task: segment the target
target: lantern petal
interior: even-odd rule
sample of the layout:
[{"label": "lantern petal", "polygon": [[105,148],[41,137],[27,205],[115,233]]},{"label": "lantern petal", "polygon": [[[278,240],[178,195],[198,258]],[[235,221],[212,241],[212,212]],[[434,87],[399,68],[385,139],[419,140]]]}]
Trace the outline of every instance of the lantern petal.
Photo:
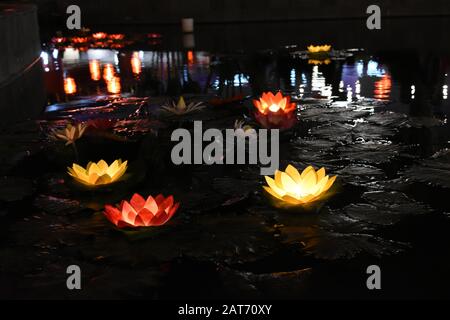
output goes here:
[{"label": "lantern petal", "polygon": [[301,174],[301,175],[302,180],[306,175],[307,174],[312,170],[314,170],[314,167],[310,166],[306,167],[308,168],[305,168]]},{"label": "lantern petal", "polygon": [[324,189],[327,184],[329,179],[327,175],[326,177],[322,178],[317,184],[314,191],[313,190],[312,194],[318,195],[324,192]]},{"label": "lantern petal", "polygon": [[265,176],[266,181],[269,186],[270,187],[272,191],[280,196],[282,196],[286,194],[285,190],[284,190],[277,185],[275,181],[271,178],[267,176]]},{"label": "lantern petal", "polygon": [[120,211],[117,208],[110,205],[105,205],[105,211],[104,213],[107,218],[114,224],[117,225],[121,217],[122,216]]},{"label": "lantern petal", "polygon": [[295,194],[297,191],[298,190],[298,186],[294,181],[287,173],[283,172],[281,174],[281,178],[283,189],[284,190],[287,192]]},{"label": "lantern petal", "polygon": [[149,196],[146,201],[145,206],[145,208],[151,212],[154,216],[158,211],[158,206],[155,200],[152,196]]},{"label": "lantern petal", "polygon": [[122,219],[127,222],[133,224],[135,219],[137,215],[137,213],[131,205],[126,201],[123,202],[122,213]]},{"label": "lantern petal", "polygon": [[286,202],[287,202],[291,204],[299,204],[304,203],[300,200],[302,199],[298,199],[289,195],[284,195],[281,199]]},{"label": "lantern petal", "polygon": [[158,206],[158,209],[162,203],[163,203],[165,199],[163,195],[161,194],[160,194],[155,197],[155,201]]},{"label": "lantern petal", "polygon": [[144,208],[145,204],[145,199],[141,196],[139,194],[135,193],[131,199],[130,202],[131,205],[135,210],[137,212],[141,211]]},{"label": "lantern petal", "polygon": [[302,181],[302,185],[304,189],[304,191],[309,193],[316,185],[317,183],[317,176],[315,170],[313,169],[314,170],[309,170],[307,174],[303,177]]},{"label": "lantern petal", "polygon": [[179,203],[175,203],[170,209],[169,213],[168,216],[169,214],[169,219],[172,218],[172,217],[178,209],[180,205]]},{"label": "lantern petal", "polygon": [[281,171],[277,170],[275,172],[275,180],[274,178],[276,185],[279,187],[277,188],[283,189],[283,186],[281,178]]},{"label": "lantern petal", "polygon": [[296,184],[300,184],[301,182],[301,176],[297,169],[291,165],[290,164],[286,167],[285,171],[293,180]]},{"label": "lantern petal", "polygon": [[154,214],[144,207],[139,213],[138,215],[142,220],[145,226],[148,226],[153,218],[154,218]]},{"label": "lantern petal", "polygon": [[108,170],[109,166],[108,165],[104,160],[100,160],[97,164],[98,167],[102,173],[104,173]]},{"label": "lantern petal", "polygon": [[114,175],[117,171],[120,165],[120,160],[115,160],[108,168],[106,171],[107,174],[111,176],[115,176]]},{"label": "lantern petal", "polygon": [[326,173],[325,168],[322,167],[321,169],[316,172],[317,176],[317,181],[319,182],[325,177]]},{"label": "lantern petal", "polygon": [[164,210],[166,213],[166,214],[168,213],[170,208],[173,204],[174,201],[173,196],[168,196],[164,201],[159,207],[160,210]]},{"label": "lantern petal", "polygon": [[160,226],[166,223],[169,219],[170,218],[168,214],[163,210],[159,210],[155,216],[153,218],[150,223],[151,226]]},{"label": "lantern petal", "polygon": [[333,177],[329,179],[323,190],[323,192],[328,191],[334,183],[337,177],[338,176],[333,176]]},{"label": "lantern petal", "polygon": [[134,223],[133,221],[133,226],[137,227],[141,227],[146,226],[143,220],[140,215],[137,215],[135,218]]},{"label": "lantern petal", "polygon": [[274,197],[280,199],[282,199],[282,196],[281,196],[270,188],[271,187],[263,186],[264,190],[265,190]]}]

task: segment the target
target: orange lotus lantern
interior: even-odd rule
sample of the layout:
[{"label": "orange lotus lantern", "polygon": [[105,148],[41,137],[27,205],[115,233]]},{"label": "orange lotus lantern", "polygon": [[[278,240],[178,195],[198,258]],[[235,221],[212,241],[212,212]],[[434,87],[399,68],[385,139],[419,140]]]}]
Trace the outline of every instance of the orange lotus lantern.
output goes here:
[{"label": "orange lotus lantern", "polygon": [[95,39],[98,40],[102,40],[106,38],[107,37],[107,33],[103,32],[99,32],[95,33],[91,36]]},{"label": "orange lotus lantern", "polygon": [[75,80],[71,77],[68,77],[64,79],[64,90],[66,94],[71,95],[69,94],[74,94],[77,92],[77,88]]},{"label": "orange lotus lantern", "polygon": [[283,96],[281,92],[279,92],[275,95],[271,92],[265,92],[259,100],[253,100],[253,103],[256,108],[255,118],[263,127],[268,128],[289,129],[297,122],[295,111],[296,111],[296,103],[290,103],[290,96]]},{"label": "orange lotus lantern", "polygon": [[166,198],[160,194],[154,198],[150,196],[146,199],[137,193],[133,195],[130,201],[122,201],[119,206],[106,205],[104,213],[108,220],[119,228],[151,227],[162,226],[170,220],[177,210],[179,206],[179,203],[174,203],[174,197],[170,196]]},{"label": "orange lotus lantern", "polygon": [[89,63],[89,67],[91,78],[94,81],[99,81],[101,77],[100,64],[98,60],[91,60]]},{"label": "orange lotus lantern", "polygon": [[107,81],[107,91],[112,94],[119,94],[121,91],[121,87],[120,78],[118,77],[114,77],[109,81]]}]

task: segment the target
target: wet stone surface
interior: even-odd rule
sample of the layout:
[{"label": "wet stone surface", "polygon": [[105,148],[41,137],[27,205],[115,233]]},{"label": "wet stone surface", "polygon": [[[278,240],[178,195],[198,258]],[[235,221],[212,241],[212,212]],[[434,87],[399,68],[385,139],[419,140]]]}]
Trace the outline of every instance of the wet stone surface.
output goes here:
[{"label": "wet stone surface", "polygon": [[[412,263],[417,255],[433,245],[432,252],[447,248],[448,236],[436,245],[436,238],[424,235],[423,230],[444,230],[450,226],[448,197],[450,185],[449,153],[446,144],[437,144],[439,151],[427,154],[400,133],[403,128],[447,126],[444,122],[412,119],[403,114],[385,110],[385,104],[370,100],[348,103],[313,103],[302,107],[297,128],[285,134],[280,144],[281,169],[290,163],[300,169],[310,165],[324,167],[338,179],[329,197],[307,208],[281,209],[272,206],[271,200],[263,191],[264,180],[257,166],[246,165],[216,166],[173,165],[170,160],[172,130],[180,126],[191,129],[193,120],[204,120],[204,127],[229,129],[248,112],[242,105],[217,107],[209,105],[203,110],[185,117],[166,118],[159,115],[157,102],[124,100],[100,103],[88,113],[74,110],[55,113],[39,122],[17,126],[15,135],[1,133],[0,217],[2,225],[0,249],[3,296],[21,297],[114,298],[240,297],[257,298],[277,297],[354,296],[367,295],[362,284],[367,266],[376,262],[393,271],[402,258]],[[76,160],[71,148],[46,138],[50,129],[63,126],[69,117],[81,121],[101,115],[115,120],[115,126],[106,132],[87,134],[78,141],[79,162],[121,159],[129,161],[128,179],[113,186],[95,190],[78,187],[64,171]],[[162,227],[136,231],[117,230],[102,214],[103,206],[129,199],[135,191],[145,195],[172,194],[181,206],[173,219]],[[66,267],[72,264],[80,265],[83,273],[83,290],[74,294],[65,289]],[[330,272],[343,278],[329,285]],[[349,286],[344,295],[335,288],[345,284]]]}]

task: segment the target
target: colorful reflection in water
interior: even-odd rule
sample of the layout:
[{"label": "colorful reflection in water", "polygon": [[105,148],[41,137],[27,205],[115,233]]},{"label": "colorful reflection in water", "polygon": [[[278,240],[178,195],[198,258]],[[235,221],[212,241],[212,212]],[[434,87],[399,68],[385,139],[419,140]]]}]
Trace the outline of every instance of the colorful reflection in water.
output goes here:
[{"label": "colorful reflection in water", "polygon": [[[253,95],[270,90],[282,90],[301,99],[311,98],[330,99],[344,101],[355,101],[366,98],[382,100],[402,100],[406,103],[417,98],[415,85],[410,83],[397,83],[390,71],[390,66],[377,61],[372,56],[361,53],[357,59],[325,60],[312,61],[292,58],[287,61],[279,61],[280,57],[275,54],[249,59],[248,54],[226,55],[192,50],[168,51],[122,51],[98,48],[81,51],[76,48],[70,47],[63,49],[54,49],[43,52],[41,56],[45,71],[49,103],[53,103],[75,99],[79,96],[130,94],[137,96],[162,95],[179,95],[183,93],[204,94],[215,94],[226,98]],[[442,101],[448,101],[448,75],[436,89]],[[105,35],[95,34],[94,38],[102,39]],[[70,79],[64,76],[70,73]],[[65,98],[64,93],[71,96]]]},{"label": "colorful reflection in water", "polygon": [[94,81],[99,81],[101,78],[101,73],[100,64],[98,60],[93,60],[89,61],[89,67],[91,78]]},{"label": "colorful reflection in water", "polygon": [[140,75],[142,71],[142,63],[141,59],[140,54],[139,52],[134,52],[131,59],[131,65],[132,71],[134,75]]},{"label": "colorful reflection in water", "polygon": [[118,77],[114,77],[107,81],[107,89],[108,93],[115,94],[117,94],[121,93],[121,87],[120,78]]},{"label": "colorful reflection in water", "polygon": [[65,93],[69,95],[74,94],[77,92],[77,88],[75,80],[71,77],[68,77],[64,79],[64,89]]},{"label": "colorful reflection in water", "polygon": [[391,76],[387,74],[385,74],[381,79],[375,82],[374,94],[374,98],[380,100],[388,100],[390,99],[392,84]]},{"label": "colorful reflection in water", "polygon": [[111,81],[115,76],[115,70],[113,64],[108,63],[108,64],[105,65],[103,71],[103,79],[107,82]]}]

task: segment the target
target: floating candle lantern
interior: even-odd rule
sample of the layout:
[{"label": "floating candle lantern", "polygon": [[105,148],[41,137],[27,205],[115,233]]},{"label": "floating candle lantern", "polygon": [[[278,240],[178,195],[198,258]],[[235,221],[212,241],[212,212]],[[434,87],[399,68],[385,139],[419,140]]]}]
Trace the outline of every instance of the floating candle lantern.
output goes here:
[{"label": "floating candle lantern", "polygon": [[171,106],[164,106],[160,107],[165,111],[176,115],[182,115],[201,110],[202,109],[206,107],[200,102],[195,103],[193,102],[186,105],[185,101],[183,97],[181,97],[176,105],[173,101]]},{"label": "floating candle lantern", "polygon": [[119,228],[134,227],[151,227],[163,225],[169,221],[178,209],[180,203],[174,203],[174,197],[170,196],[166,198],[162,195],[159,195],[154,198],[150,195],[146,200],[140,195],[136,193],[133,196],[130,201],[122,201],[119,206],[106,205],[104,213],[108,220],[110,221]]},{"label": "floating candle lantern", "polygon": [[310,203],[320,199],[331,187],[336,180],[336,176],[330,178],[326,173],[324,167],[317,171],[311,166],[309,166],[300,174],[298,170],[291,165],[288,165],[285,172],[279,171],[275,171],[275,179],[265,176],[266,181],[268,185],[263,187],[266,191],[274,197],[284,202],[295,205]]},{"label": "floating candle lantern", "polygon": [[95,33],[92,35],[94,39],[101,40],[106,38],[107,37],[107,33],[103,32],[98,32],[96,33]]},{"label": "floating candle lantern", "polygon": [[280,91],[275,96],[272,92],[263,93],[263,96],[258,100],[253,100],[253,103],[256,108],[255,117],[258,122],[265,128],[275,128],[284,129],[291,128],[297,121],[295,113],[296,108],[296,104],[290,102],[290,96],[283,97]]},{"label": "floating candle lantern", "polygon": [[92,186],[104,185],[113,183],[119,180],[123,175],[127,169],[127,161],[124,162],[120,159],[115,161],[109,166],[103,159],[96,163],[90,161],[85,169],[77,164],[73,164],[72,168],[68,167],[68,173],[77,181],[85,185]]},{"label": "floating candle lantern", "polygon": [[66,141],[66,146],[75,143],[75,141],[82,137],[87,127],[86,125],[82,124],[75,125],[69,124],[64,129],[58,130],[53,131],[53,136],[54,138]]}]

